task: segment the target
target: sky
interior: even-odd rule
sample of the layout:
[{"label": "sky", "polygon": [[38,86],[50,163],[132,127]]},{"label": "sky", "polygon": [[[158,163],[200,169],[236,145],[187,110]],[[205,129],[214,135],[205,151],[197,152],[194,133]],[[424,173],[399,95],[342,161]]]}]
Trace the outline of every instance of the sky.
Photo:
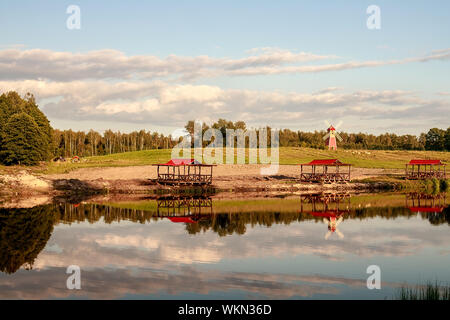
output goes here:
[{"label": "sky", "polygon": [[[189,119],[210,123],[220,118],[236,121],[243,120],[251,127],[266,126],[307,131],[327,129],[324,120],[334,123],[342,122],[341,131],[352,132],[418,134],[434,127],[449,128],[450,94],[450,3],[446,1],[216,1],[55,1],[2,0],[0,4],[0,91],[32,92],[54,128],[81,130],[119,130],[125,132],[144,129],[168,134],[184,126]],[[366,13],[370,4],[380,8],[380,29],[368,29],[367,22],[373,13]],[[80,9],[80,29],[69,29],[66,23],[75,21],[67,9],[74,4]]]}]

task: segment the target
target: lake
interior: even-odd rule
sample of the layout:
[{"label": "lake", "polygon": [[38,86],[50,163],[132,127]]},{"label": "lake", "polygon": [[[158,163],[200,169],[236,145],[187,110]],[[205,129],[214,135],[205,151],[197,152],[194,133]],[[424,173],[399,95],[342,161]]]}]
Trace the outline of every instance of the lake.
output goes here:
[{"label": "lake", "polygon": [[[450,212],[446,195],[378,193],[353,195],[345,194],[313,194],[244,198],[233,198],[221,194],[209,196],[160,196],[156,199],[144,199],[136,201],[111,201],[71,203],[67,201],[25,209],[0,209],[0,299],[305,299],[393,299],[402,285],[424,284],[428,281],[450,283]],[[69,276],[66,272],[70,265],[80,266],[81,290],[69,290],[65,284]],[[367,285],[367,268],[374,265],[380,267],[381,289],[368,290]]]}]

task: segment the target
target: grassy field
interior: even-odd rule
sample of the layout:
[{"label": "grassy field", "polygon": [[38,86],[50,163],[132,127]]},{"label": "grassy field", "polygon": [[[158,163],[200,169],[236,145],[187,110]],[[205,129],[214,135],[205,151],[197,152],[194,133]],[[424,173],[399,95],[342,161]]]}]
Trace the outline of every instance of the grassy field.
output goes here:
[{"label": "grassy field", "polygon": [[[412,159],[440,159],[450,164],[450,152],[416,151],[392,151],[370,150],[345,150],[331,151],[307,148],[283,147],[280,150],[280,164],[287,165],[294,165],[308,162],[314,159],[337,158],[344,162],[352,164],[356,167],[371,168],[403,169],[406,162]],[[39,173],[62,173],[70,171],[77,168],[96,167],[140,166],[166,162],[171,158],[171,150],[150,150],[146,151],[141,151],[83,158],[80,163],[50,163],[32,168],[33,171]],[[0,167],[0,172],[10,171],[13,168]],[[245,156],[248,160],[248,149]]]}]

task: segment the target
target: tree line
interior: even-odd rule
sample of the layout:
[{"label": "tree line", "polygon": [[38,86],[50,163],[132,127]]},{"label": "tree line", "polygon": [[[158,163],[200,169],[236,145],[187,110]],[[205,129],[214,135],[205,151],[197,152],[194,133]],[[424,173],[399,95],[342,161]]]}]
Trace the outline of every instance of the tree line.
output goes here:
[{"label": "tree line", "polygon": [[178,142],[171,137],[159,133],[142,130],[129,133],[114,132],[110,130],[106,130],[103,134],[93,130],[87,132],[81,131],[63,130],[65,131],[55,129],[53,132],[53,155],[56,157],[70,157],[77,156],[81,157],[90,156],[98,156],[118,153],[156,149],[166,149],[173,148]]},{"label": "tree line", "polygon": [[[445,151],[450,151],[450,127],[445,130],[437,128],[432,128],[426,133],[422,133],[418,136],[408,134],[404,135],[398,135],[394,133],[386,133],[378,135],[363,133],[355,133],[339,132],[343,142],[338,142],[338,147],[345,149],[395,150],[422,150]],[[288,129],[282,129],[279,133],[279,147],[305,147],[321,149],[326,149],[327,147],[323,139],[327,132],[326,130],[316,131],[312,132],[296,131]],[[229,129],[237,130],[241,129],[246,131],[247,127],[246,123],[242,121],[234,122],[221,119],[211,125],[202,123],[202,133],[211,128],[221,130],[225,146],[226,142],[226,130]],[[189,121],[185,127],[186,130],[193,138],[194,134],[194,121]],[[267,139],[270,145],[271,133],[271,127],[266,127],[268,136]],[[203,144],[208,146],[208,143]]]}]

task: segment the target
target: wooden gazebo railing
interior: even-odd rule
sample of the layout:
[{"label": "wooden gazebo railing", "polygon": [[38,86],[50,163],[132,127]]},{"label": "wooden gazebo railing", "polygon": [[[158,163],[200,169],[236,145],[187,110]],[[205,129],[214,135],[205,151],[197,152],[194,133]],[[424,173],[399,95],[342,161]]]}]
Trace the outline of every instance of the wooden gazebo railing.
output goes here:
[{"label": "wooden gazebo railing", "polygon": [[212,184],[213,176],[213,168],[215,165],[202,164],[193,159],[173,159],[168,162],[163,164],[156,164],[153,166],[157,166],[157,182],[162,184],[179,185],[208,185]]},{"label": "wooden gazebo railing", "polygon": [[406,195],[406,207],[410,209],[413,212],[424,213],[428,212],[429,213],[442,213],[447,205],[446,202],[446,193],[433,194],[419,193],[410,193]]},{"label": "wooden gazebo railing", "polygon": [[446,179],[446,165],[440,160],[412,160],[406,164],[406,171],[405,178],[409,180],[419,180],[436,178],[439,179]]},{"label": "wooden gazebo railing", "polygon": [[[301,164],[301,169],[300,182],[319,182],[324,183],[343,182],[350,181],[351,177],[351,164],[347,164],[343,163],[337,159],[322,159],[318,160],[314,160],[310,162],[305,164]],[[310,170],[306,170],[306,168],[310,168]]]},{"label": "wooden gazebo railing", "polygon": [[199,218],[199,216],[207,214],[207,215],[211,215],[213,212],[213,201],[211,197],[203,195],[201,196],[193,196],[171,195],[169,196],[161,196],[157,198],[157,213],[158,217],[180,217]]}]

